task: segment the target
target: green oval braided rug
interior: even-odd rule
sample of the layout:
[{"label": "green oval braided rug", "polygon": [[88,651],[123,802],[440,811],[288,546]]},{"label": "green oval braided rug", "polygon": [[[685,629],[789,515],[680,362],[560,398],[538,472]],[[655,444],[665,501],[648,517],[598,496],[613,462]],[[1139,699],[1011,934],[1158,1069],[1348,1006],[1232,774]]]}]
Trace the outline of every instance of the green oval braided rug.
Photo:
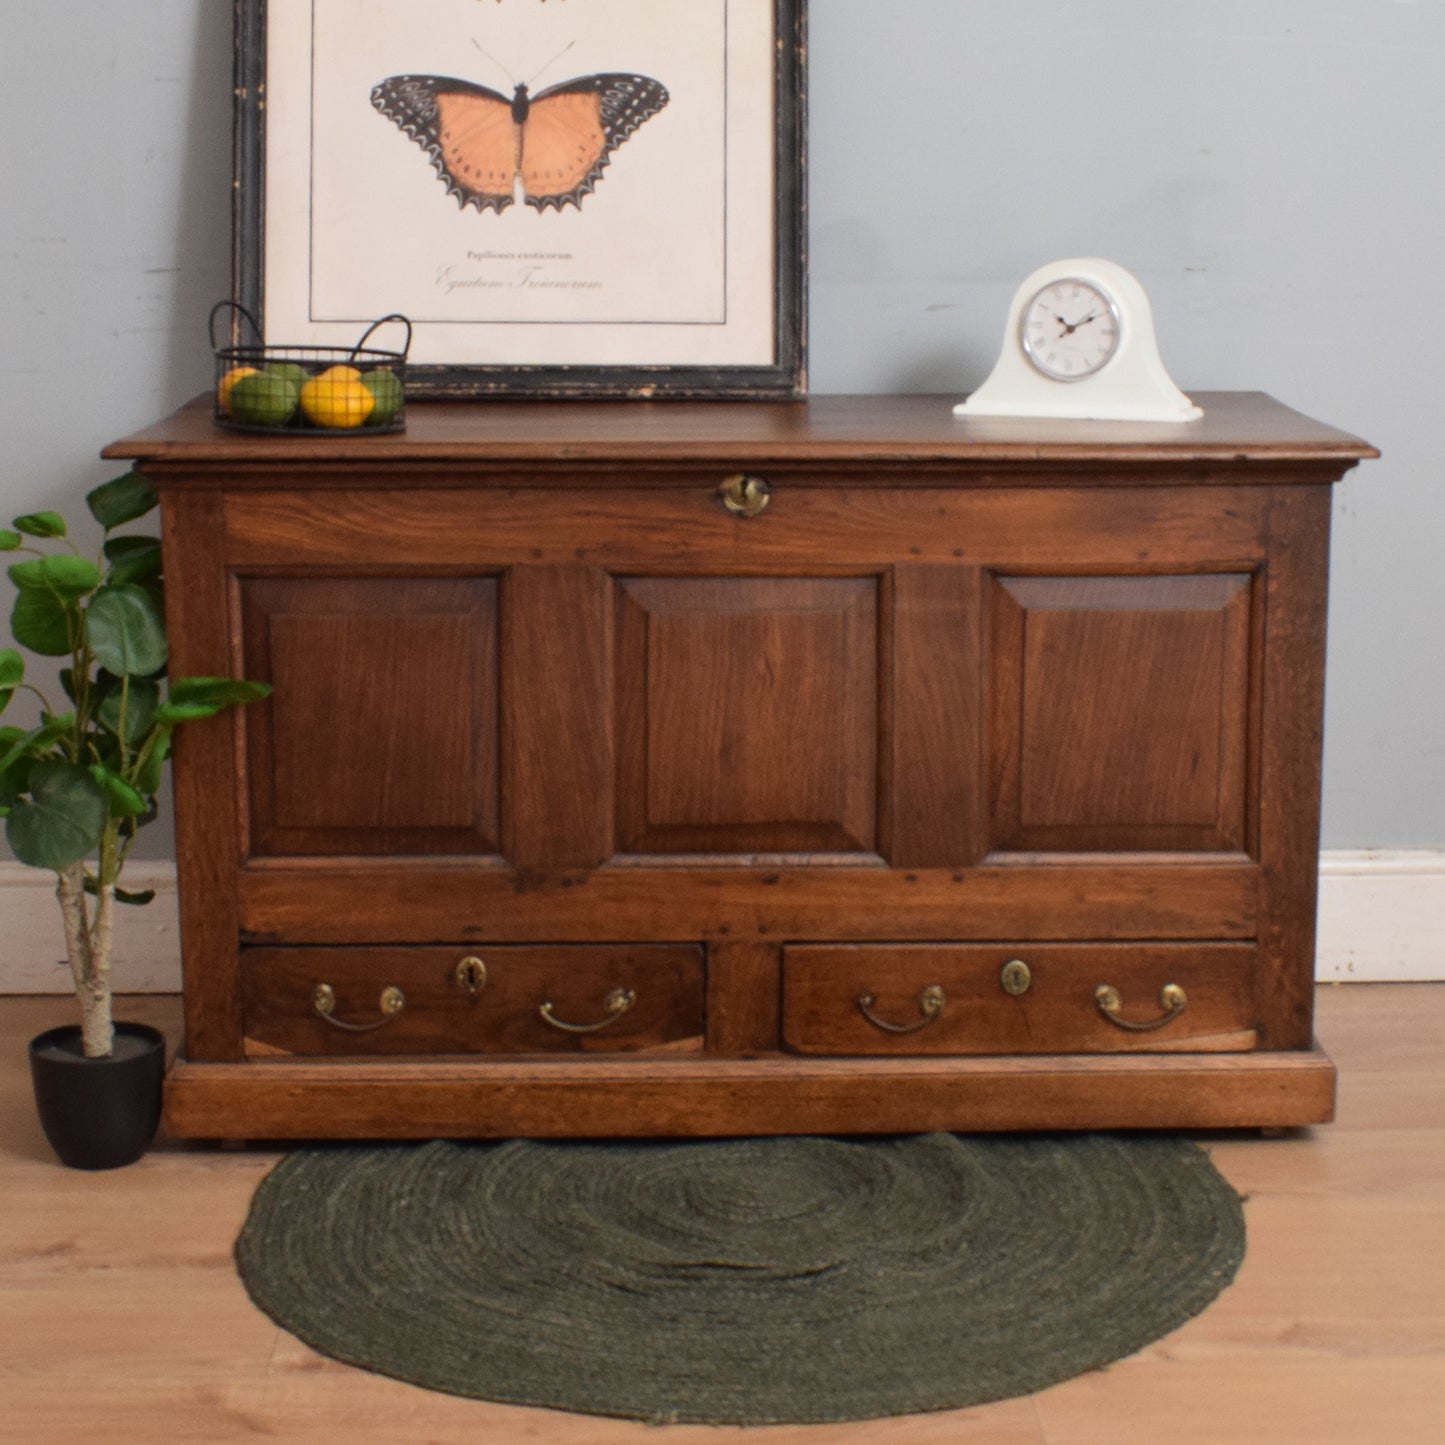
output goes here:
[{"label": "green oval braided rug", "polygon": [[658,1421],[743,1424],[830,1422],[961,1407],[1032,1392],[1137,1351],[1203,1310],[1232,1279],[1245,1252],[1241,1201],[1195,1144],[1168,1137],[966,1137],[941,1134],[885,1139],[774,1138],[693,1142],[534,1142],[320,1147],[290,1153],[260,1185],[235,1253],[250,1296],[274,1320],[325,1355],[425,1387],[488,1400]]}]

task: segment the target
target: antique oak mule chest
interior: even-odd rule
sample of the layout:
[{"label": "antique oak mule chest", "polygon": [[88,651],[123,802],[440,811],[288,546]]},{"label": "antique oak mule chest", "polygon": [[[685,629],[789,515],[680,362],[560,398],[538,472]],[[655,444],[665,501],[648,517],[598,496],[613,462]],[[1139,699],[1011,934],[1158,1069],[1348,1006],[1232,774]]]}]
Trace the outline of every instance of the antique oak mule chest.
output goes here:
[{"label": "antique oak mule chest", "polygon": [[219,432],[202,402],[111,448],[160,488],[174,671],[268,680],[270,701],[179,732],[175,776],[186,1040],[168,1081],[168,1129],[199,1137],[587,1136],[1298,1125],[1332,1116],[1335,1072],[1312,1038],[1312,992],[1330,485],[1373,449],[1257,394],[1215,394],[1185,426],[955,420],[946,397],[819,397],[803,402],[414,403],[401,435],[255,436]]}]

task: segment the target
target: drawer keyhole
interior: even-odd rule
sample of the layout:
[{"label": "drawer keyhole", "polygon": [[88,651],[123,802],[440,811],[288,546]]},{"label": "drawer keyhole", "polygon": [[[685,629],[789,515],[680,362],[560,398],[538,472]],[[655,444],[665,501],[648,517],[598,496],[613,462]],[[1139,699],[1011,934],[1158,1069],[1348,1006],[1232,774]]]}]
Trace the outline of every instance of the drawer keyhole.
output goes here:
[{"label": "drawer keyhole", "polygon": [[1028,992],[1032,983],[1032,974],[1029,965],[1021,959],[1015,958],[1004,964],[1001,971],[1000,980],[1003,990],[1011,996],[1018,997]]},{"label": "drawer keyhole", "polygon": [[455,970],[455,977],[459,986],[473,996],[479,995],[487,983],[487,969],[484,960],[476,956],[467,956],[458,963]]}]

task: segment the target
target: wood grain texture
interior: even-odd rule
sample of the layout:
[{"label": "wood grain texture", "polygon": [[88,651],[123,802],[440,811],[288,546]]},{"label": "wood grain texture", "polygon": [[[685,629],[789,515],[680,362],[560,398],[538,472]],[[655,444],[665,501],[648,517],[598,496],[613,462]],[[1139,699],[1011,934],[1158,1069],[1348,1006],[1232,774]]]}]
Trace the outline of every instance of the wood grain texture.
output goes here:
[{"label": "wood grain texture", "polygon": [[246,676],[273,684],[273,696],[246,714],[252,852],[259,854],[499,853],[498,674],[497,584],[491,578],[245,578],[239,581]]},{"label": "wood grain texture", "polygon": [[[240,1012],[235,944],[240,930],[237,888],[244,827],[244,769],[238,716],[225,712],[177,730],[172,743],[174,803],[177,837],[177,870],[186,1012],[186,1046],[193,1059],[240,1059]],[[220,498],[215,493],[165,493],[162,497],[169,668],[171,676],[244,676],[236,647],[228,577],[222,561],[224,531]]]},{"label": "wood grain texture", "polygon": [[[1373,449],[1258,398],[1217,398],[1203,422],[1175,429],[1026,423],[958,425],[930,398],[782,407],[472,407],[422,412],[399,438],[205,438],[189,412],[133,446],[173,507],[167,555],[196,588],[195,656],[217,649],[278,682],[245,756],[216,744],[181,761],[183,851],[207,830],[206,797],[231,797],[195,875],[219,905],[188,937],[200,1052],[187,1060],[180,1097],[276,1109],[278,1080],[312,1091],[310,1128],[337,1107],[336,1130],[471,1127],[484,1100],[492,1131],[578,1127],[662,1131],[684,1106],[700,1131],[839,1127],[860,1108],[865,1128],[980,1116],[993,1126],[1086,1127],[1103,1120],[1305,1122],[1327,1116],[1330,1068],[1310,1055],[1309,994],[1328,484]],[[687,1001],[643,1030],[664,1075],[610,1074],[575,1108],[568,1073],[476,1072],[424,968],[411,985],[422,1005],[367,1038],[378,1059],[411,1051],[420,1075],[357,1071],[345,1053],[301,1067],[275,1051],[339,1046],[306,1006],[316,981],[281,962],[333,948],[339,1017],[370,1020],[387,983],[370,964],[406,969],[428,949],[673,945],[709,951]],[[812,1076],[778,1069],[785,949],[820,948],[818,980],[841,977],[866,944],[880,1008],[904,1009],[925,984],[910,950],[933,945],[957,997],[982,999],[975,948],[1041,949],[1046,980],[1070,976],[1069,958],[1107,963],[1134,1019],[1173,981],[1191,991],[1192,1011],[1147,1041],[1090,1013],[1054,1012],[1052,984],[982,1035],[908,1034],[910,1054],[936,1053],[941,1074]],[[794,1045],[867,1054],[855,1011],[794,991]],[[769,507],[751,519],[728,513],[718,483],[742,466],[771,484]],[[1048,1057],[1085,1067],[1072,1111],[1052,1073],[1018,1066]],[[246,1063],[236,994],[240,951],[255,950]],[[703,1029],[711,1075],[685,1072]],[[1158,1078],[1131,1066],[1143,1046],[1154,1052]],[[1296,1073],[1264,1067],[1295,1053]]]},{"label": "wood grain texture", "polygon": [[278,1059],[239,1066],[178,1062],[168,1079],[165,1125],[178,1136],[199,1138],[708,1137],[781,1134],[1248,1127],[1326,1122],[1333,1116],[1335,1069],[1317,1050],[1268,1053],[815,1060],[679,1058],[641,1064],[621,1056],[594,1063],[548,1060],[530,1064],[483,1060],[348,1060],[346,1064]]},{"label": "wood grain texture", "polygon": [[994,705],[991,768],[996,780],[993,840],[998,847],[1032,850],[1091,851],[1166,848],[1237,851],[1244,847],[1251,689],[1251,583],[1247,575],[1185,575],[994,578],[991,677]]},{"label": "wood grain texture", "polygon": [[615,849],[615,743],[611,677],[612,642],[609,580],[596,568],[576,564],[516,566],[505,580],[503,688],[506,745],[507,857],[523,873],[596,866]]},{"label": "wood grain texture", "polygon": [[[1277,463],[1335,461],[1347,464],[1379,454],[1367,443],[1282,406],[1262,393],[1199,393],[1194,399],[1205,409],[1202,420],[1180,425],[953,417],[953,396],[821,396],[764,405],[672,401],[650,404],[457,402],[408,404],[405,432],[377,437],[341,434],[326,440],[328,461],[378,463],[391,474],[400,461],[445,462],[477,459],[572,466],[595,459],[650,463],[703,460],[752,466],[772,461],[921,464],[937,460],[983,465],[1047,462],[1071,468],[1108,463],[1210,464],[1229,470],[1251,457]],[[104,456],[158,463],[256,464],[248,482],[261,485],[278,462],[314,463],[317,438],[222,433],[211,423],[212,399],[206,395],[158,424],[105,448]]]},{"label": "wood grain texture", "polygon": [[[242,956],[242,990],[246,1039],[267,1054],[355,1056],[473,1053],[607,1053],[702,1044],[704,991],[702,949],[683,945],[517,947],[247,949]],[[331,987],[336,1002],[331,1022],[317,1013],[313,993],[321,983]],[[386,1019],[378,1002],[387,988],[401,989],[406,1006]],[[617,989],[630,990],[635,1001],[625,1012],[610,1016],[605,1005]],[[593,1032],[574,1032],[549,1023],[541,1012],[543,1003],[561,1023],[585,1027],[607,1021]],[[478,963],[464,980],[457,972],[464,959]]]},{"label": "wood grain texture", "polygon": [[718,501],[721,470],[674,467],[660,480],[606,472],[607,486],[546,487],[537,476],[511,476],[493,486],[481,462],[461,470],[476,486],[452,493],[422,482],[400,490],[351,487],[319,488],[328,512],[326,528],[315,526],[316,493],[325,475],[294,468],[291,489],[228,492],[225,504],[227,562],[239,569],[295,567],[389,569],[404,555],[430,571],[470,571],[483,556],[490,567],[589,564],[616,575],[812,575],[877,573],[899,562],[1007,566],[1019,571],[1249,570],[1263,560],[1269,489],[1247,486],[1249,473],[1237,473],[1227,488],[1183,484],[1154,467],[1147,474],[1154,486],[1131,485],[1118,467],[1091,486],[1076,470],[1064,486],[976,486],[970,473],[954,470],[930,487],[911,469],[885,487],[873,472],[864,480],[770,472],[772,499],[766,511],[746,523],[729,517]]},{"label": "wood grain texture", "polygon": [[883,853],[895,868],[960,867],[976,864],[988,848],[984,774],[987,687],[983,665],[983,572],[968,566],[902,564],[893,569],[891,592],[891,667],[884,673],[890,688],[888,783],[884,793],[891,806]]},{"label": "wood grain texture", "polygon": [[[874,944],[790,945],[783,953],[783,1042],[793,1052],[823,1055],[1000,1055],[1239,1050],[1253,1048],[1252,948],[1247,945],[1195,944],[977,945]],[[1122,1018],[1144,1024],[1162,1018],[1161,990],[1170,983],[1185,989],[1186,1010],[1162,1028],[1140,1033],[1122,1029],[1100,1014],[1093,995],[1102,983],[1116,988],[1123,998]],[[1024,994],[1010,995],[1002,985],[1003,968],[1016,960],[1027,965],[1032,980]],[[923,991],[931,987],[941,988],[945,1002],[932,1018],[921,1006]],[[882,1024],[912,1031],[898,1034],[870,1021],[858,1002],[862,997]]]},{"label": "wood grain texture", "polygon": [[747,853],[794,851],[875,851],[878,808],[878,601],[873,578],[733,578],[622,579],[618,586],[619,848],[632,853]]},{"label": "wood grain texture", "polygon": [[777,1051],[780,1041],[781,971],[781,947],[777,944],[752,940],[717,939],[707,946],[707,1004],[706,1037],[708,1053],[745,1058]]},{"label": "wood grain texture", "polygon": [[1259,808],[1261,882],[1261,964],[1256,980],[1257,1006],[1265,1047],[1304,1047],[1312,1032],[1312,980],[1315,937],[1324,701],[1326,601],[1331,503],[1327,490],[1296,492],[1278,488],[1271,508],[1271,549],[1266,584],[1264,701]]},{"label": "wood grain texture", "polygon": [[1137,857],[1093,863],[1018,855],[1009,863],[964,870],[896,870],[811,863],[803,856],[728,866],[677,863],[671,866],[612,866],[594,871],[521,878],[502,868],[418,862],[402,870],[367,865],[265,866],[244,870],[239,881],[242,929],[251,942],[302,943],[473,941],[694,938],[772,941],[890,937],[974,940],[1183,939],[1252,939],[1257,927],[1258,870],[1246,860]]}]

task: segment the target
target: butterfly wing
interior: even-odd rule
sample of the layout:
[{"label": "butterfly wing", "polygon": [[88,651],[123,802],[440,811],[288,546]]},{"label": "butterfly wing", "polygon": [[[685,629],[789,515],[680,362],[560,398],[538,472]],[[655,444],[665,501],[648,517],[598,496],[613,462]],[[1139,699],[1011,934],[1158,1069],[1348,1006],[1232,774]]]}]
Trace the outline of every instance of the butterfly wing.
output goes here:
[{"label": "butterfly wing", "polygon": [[541,211],[570,204],[579,208],[583,197],[593,192],[612,152],[669,102],[668,90],[657,81],[638,75],[611,73],[578,78],[547,89],[532,98],[523,131],[519,164],[526,202]]},{"label": "butterfly wing", "polygon": [[372,105],[421,146],[460,207],[473,206],[480,212],[491,209],[499,213],[514,202],[513,188],[519,160],[520,132],[513,118],[512,101],[494,90],[455,78],[421,75],[398,75],[381,82],[371,92]]}]

